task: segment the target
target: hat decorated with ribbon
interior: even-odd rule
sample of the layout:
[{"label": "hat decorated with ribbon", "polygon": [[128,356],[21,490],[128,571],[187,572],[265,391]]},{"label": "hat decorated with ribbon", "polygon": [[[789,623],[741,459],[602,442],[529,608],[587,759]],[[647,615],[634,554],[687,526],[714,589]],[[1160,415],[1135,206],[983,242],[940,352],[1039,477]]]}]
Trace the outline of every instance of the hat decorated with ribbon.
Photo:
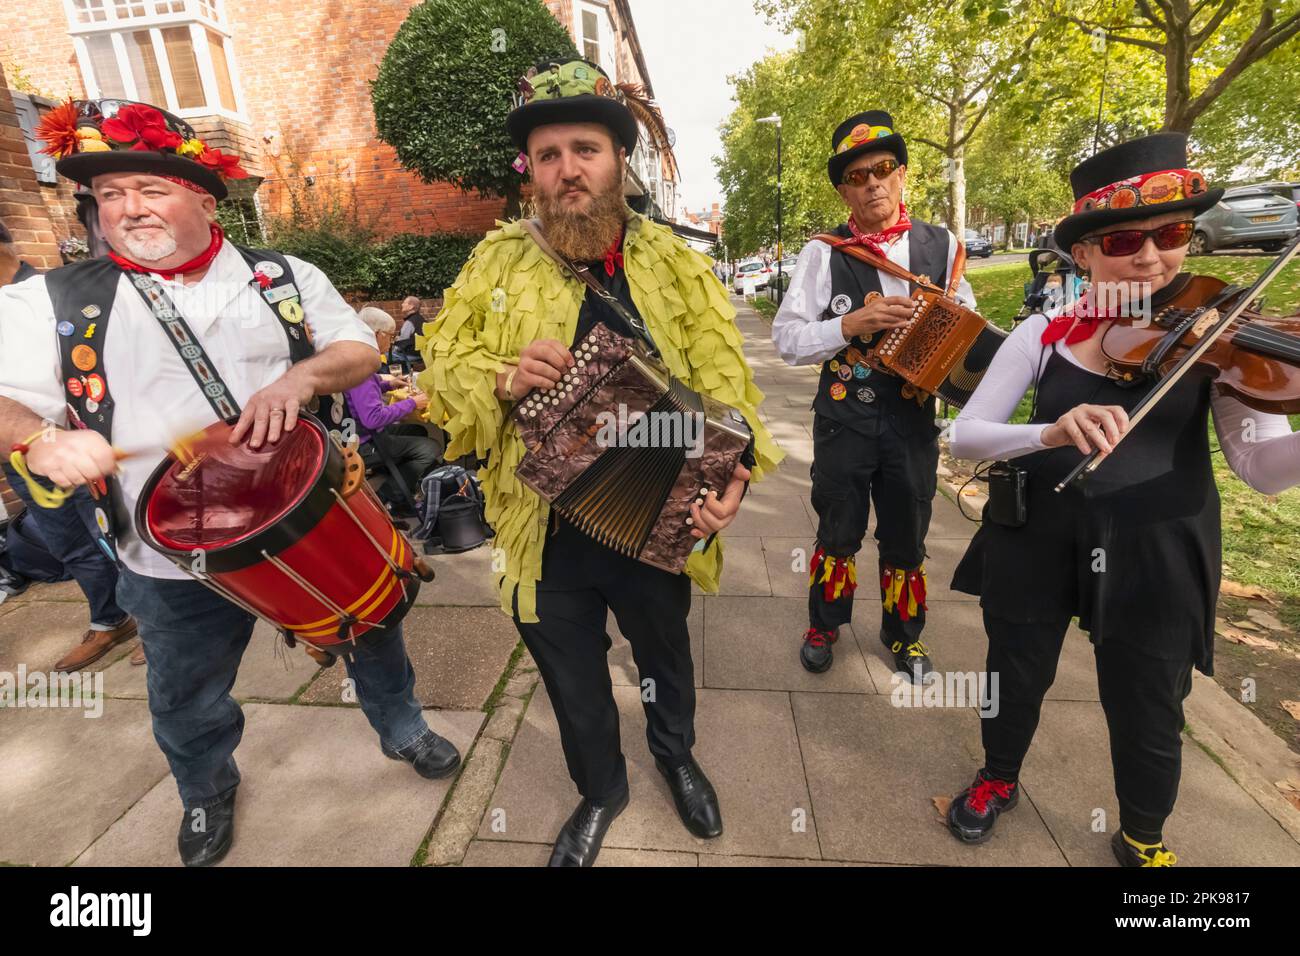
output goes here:
[{"label": "hat decorated with ribbon", "polygon": [[836,127],[831,140],[831,155],[828,161],[828,173],[833,186],[840,186],[845,169],[857,158],[869,152],[886,151],[893,153],[901,165],[907,165],[908,159],[907,147],[901,135],[895,131],[893,118],[887,111],[869,110],[846,119]]},{"label": "hat decorated with ribbon", "polygon": [[227,196],[226,180],[246,178],[248,174],[239,164],[239,156],[204,144],[188,123],[171,113],[148,104],[119,99],[69,100],[43,115],[35,133],[46,144],[40,152],[55,157],[57,172],[87,187],[98,174],[126,172],[154,174],[192,187],[199,187],[220,200]]},{"label": "hat decorated with ribbon", "polygon": [[547,59],[530,68],[520,80],[514,99],[515,107],[507,116],[506,128],[515,146],[526,153],[528,137],[534,129],[547,124],[591,122],[601,123],[610,129],[616,141],[631,154],[638,142],[638,122],[643,124],[659,149],[671,151],[670,137],[658,107],[647,98],[642,87],[631,83],[614,84],[598,65],[585,59]]},{"label": "hat decorated with ribbon", "polygon": [[1187,134],[1164,131],[1110,147],[1081,162],[1069,175],[1075,200],[1072,212],[1055,227],[1054,240],[1059,247],[1068,252],[1073,244],[1095,229],[1117,223],[1140,220],[1170,212],[1187,211],[1190,218],[1214,206],[1222,197],[1224,189],[1209,189],[1204,175],[1188,167]]}]

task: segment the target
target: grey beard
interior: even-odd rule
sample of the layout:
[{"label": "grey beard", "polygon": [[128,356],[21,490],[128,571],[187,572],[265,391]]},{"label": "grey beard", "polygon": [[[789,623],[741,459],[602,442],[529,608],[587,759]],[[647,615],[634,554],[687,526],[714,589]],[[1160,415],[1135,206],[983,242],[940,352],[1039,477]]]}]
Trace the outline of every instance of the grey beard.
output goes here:
[{"label": "grey beard", "polygon": [[177,249],[177,242],[174,236],[169,234],[155,240],[140,240],[133,237],[130,231],[123,233],[122,241],[126,252],[132,260],[142,263],[156,262],[167,258],[175,253]]}]

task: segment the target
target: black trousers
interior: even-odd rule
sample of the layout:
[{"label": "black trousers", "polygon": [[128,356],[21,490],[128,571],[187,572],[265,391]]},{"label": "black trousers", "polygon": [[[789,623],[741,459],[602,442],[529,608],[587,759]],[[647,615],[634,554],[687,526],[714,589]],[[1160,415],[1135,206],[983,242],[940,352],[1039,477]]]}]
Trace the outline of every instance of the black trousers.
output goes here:
[{"label": "black trousers", "polygon": [[690,581],[686,575],[665,572],[611,551],[556,516],[544,547],[542,576],[536,594],[537,623],[520,623],[516,602],[515,624],[537,665],[555,711],[568,770],[581,795],[600,802],[617,798],[628,790],[626,767],[620,744],[619,716],[606,657],[612,641],[606,631],[607,611],[612,611],[622,633],[630,643],[640,678],[649,750],[671,767],[686,761],[694,743],[695,687],[687,620],[691,600]]},{"label": "black trousers", "polygon": [[[879,556],[876,581],[881,581],[887,571],[919,574],[925,557],[925,537],[929,526],[937,480],[938,446],[933,427],[919,435],[902,435],[882,415],[864,432],[817,414],[813,427],[812,504],[818,517],[817,546],[832,558],[852,558],[862,547],[872,505],[876,509]],[[809,593],[809,626],[828,631],[851,621],[853,606],[852,594],[829,600],[815,567]],[[915,615],[901,613],[897,605],[882,610],[882,629],[890,639],[908,644],[918,639],[924,627],[925,609],[918,607]],[[871,587],[869,572],[863,572],[863,586]]]},{"label": "black trousers", "polygon": [[[1181,732],[1184,725],[1183,702],[1192,689],[1191,640],[1185,660],[1168,660],[1149,656],[1128,643],[1110,640],[1094,646],[1100,701],[1107,721],[1116,793],[1124,832],[1144,843],[1160,843],[1163,825],[1176,803],[1181,771]],[[1053,682],[1069,618],[1049,623],[1018,623],[984,612],[984,624],[988,636],[987,673],[998,675],[997,714],[981,720],[986,769],[994,776],[1015,781],[1038,724],[1043,698]]]}]

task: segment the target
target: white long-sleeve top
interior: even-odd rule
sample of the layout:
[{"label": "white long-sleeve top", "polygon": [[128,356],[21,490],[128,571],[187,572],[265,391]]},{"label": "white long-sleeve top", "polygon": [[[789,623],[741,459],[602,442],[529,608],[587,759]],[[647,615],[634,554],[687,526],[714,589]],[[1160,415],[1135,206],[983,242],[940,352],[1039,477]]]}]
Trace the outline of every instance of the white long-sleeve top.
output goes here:
[{"label": "white long-sleeve top", "polygon": [[[819,364],[833,357],[848,345],[838,316],[825,321],[821,320],[832,298],[831,262],[832,246],[815,239],[806,243],[798,256],[789,288],[773,321],[772,338],[782,358],[791,366]],[[886,250],[887,258],[910,272],[910,232],[900,234]],[[879,272],[883,296],[910,296],[908,282],[883,272]],[[955,294],[967,307],[975,309],[975,296],[964,275]],[[957,249],[957,240],[950,232],[947,266],[950,275]],[[861,307],[862,302],[854,302],[853,308]]]},{"label": "white long-sleeve top", "polygon": [[[1010,459],[1046,448],[1041,437],[1048,424],[1008,424],[1008,420],[1048,360],[1041,339],[1049,319],[1036,314],[1022,322],[1002,344],[980,384],[948,431],[949,449],[954,458],[977,460]],[[1300,483],[1300,432],[1293,433],[1286,416],[1256,411],[1237,399],[1215,392],[1210,403],[1220,447],[1231,470],[1251,487],[1265,494],[1275,494]],[[1067,361],[1090,372],[1063,341],[1050,345]]]}]

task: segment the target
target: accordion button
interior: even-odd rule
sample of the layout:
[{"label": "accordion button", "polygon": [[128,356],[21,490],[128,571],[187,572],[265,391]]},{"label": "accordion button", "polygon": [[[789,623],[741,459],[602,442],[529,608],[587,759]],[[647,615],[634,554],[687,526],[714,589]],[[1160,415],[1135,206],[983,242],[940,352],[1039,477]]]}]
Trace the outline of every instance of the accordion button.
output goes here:
[{"label": "accordion button", "polygon": [[704,502],[704,498],[698,498],[693,502],[697,506],[703,506]]},{"label": "accordion button", "polygon": [[586,363],[585,359],[580,358],[577,362],[577,367],[585,367]]},{"label": "accordion button", "polygon": [[686,525],[693,525],[693,518],[688,516],[685,520]]},{"label": "accordion button", "polygon": [[538,411],[534,410],[530,410],[528,413],[529,417],[536,417]]}]

